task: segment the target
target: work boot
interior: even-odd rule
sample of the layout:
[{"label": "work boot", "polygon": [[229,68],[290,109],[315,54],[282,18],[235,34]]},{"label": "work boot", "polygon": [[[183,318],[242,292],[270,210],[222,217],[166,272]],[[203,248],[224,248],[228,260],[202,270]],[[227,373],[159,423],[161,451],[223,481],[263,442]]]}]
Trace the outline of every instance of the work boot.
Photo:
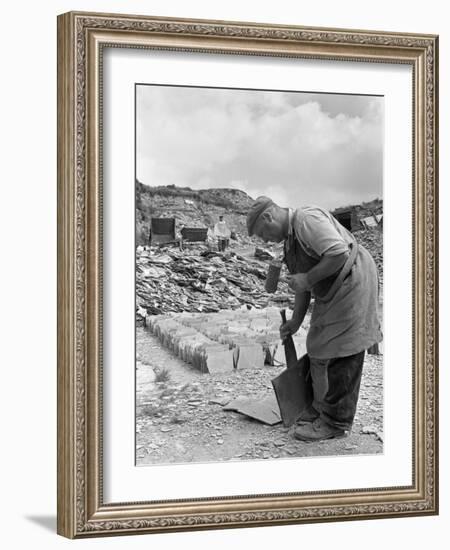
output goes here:
[{"label": "work boot", "polygon": [[310,442],[325,440],[329,439],[346,437],[349,433],[342,429],[334,427],[326,423],[323,419],[319,417],[313,422],[297,427],[294,432],[294,437],[300,440]]},{"label": "work boot", "polygon": [[304,409],[299,416],[296,421],[297,426],[298,425],[302,425],[314,422],[319,416],[319,412],[311,405]]}]

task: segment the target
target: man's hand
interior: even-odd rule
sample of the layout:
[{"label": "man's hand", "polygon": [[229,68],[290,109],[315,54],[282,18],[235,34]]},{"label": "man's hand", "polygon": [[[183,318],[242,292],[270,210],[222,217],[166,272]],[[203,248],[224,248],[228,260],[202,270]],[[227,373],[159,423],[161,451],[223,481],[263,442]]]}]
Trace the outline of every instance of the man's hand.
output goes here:
[{"label": "man's hand", "polygon": [[280,326],[280,337],[283,341],[286,336],[296,333],[299,329],[302,322],[295,318],[293,318],[288,321]]},{"label": "man's hand", "polygon": [[288,278],[288,286],[296,292],[304,292],[309,290],[310,288],[309,282],[307,277],[307,273],[297,273],[299,274],[290,275]]}]

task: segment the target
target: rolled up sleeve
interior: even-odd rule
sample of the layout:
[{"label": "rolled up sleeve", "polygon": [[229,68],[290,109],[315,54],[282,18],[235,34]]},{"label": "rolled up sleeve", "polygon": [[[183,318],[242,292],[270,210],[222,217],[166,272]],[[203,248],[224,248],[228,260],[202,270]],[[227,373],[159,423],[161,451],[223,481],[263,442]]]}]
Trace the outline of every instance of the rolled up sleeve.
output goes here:
[{"label": "rolled up sleeve", "polygon": [[345,240],[339,233],[330,220],[326,216],[319,212],[306,214],[303,221],[297,229],[298,237],[319,256],[335,256],[347,252],[349,248],[348,244]]}]

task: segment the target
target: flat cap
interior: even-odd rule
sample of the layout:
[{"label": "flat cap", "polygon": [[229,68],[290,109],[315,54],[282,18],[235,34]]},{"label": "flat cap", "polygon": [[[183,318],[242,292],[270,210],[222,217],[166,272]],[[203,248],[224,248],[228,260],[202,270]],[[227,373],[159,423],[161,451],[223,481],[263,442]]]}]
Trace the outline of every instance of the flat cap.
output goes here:
[{"label": "flat cap", "polygon": [[271,199],[265,196],[259,196],[255,201],[248,212],[247,217],[247,223],[248,235],[251,236],[253,235],[253,229],[256,222],[260,215],[266,210],[270,207],[275,204]]}]

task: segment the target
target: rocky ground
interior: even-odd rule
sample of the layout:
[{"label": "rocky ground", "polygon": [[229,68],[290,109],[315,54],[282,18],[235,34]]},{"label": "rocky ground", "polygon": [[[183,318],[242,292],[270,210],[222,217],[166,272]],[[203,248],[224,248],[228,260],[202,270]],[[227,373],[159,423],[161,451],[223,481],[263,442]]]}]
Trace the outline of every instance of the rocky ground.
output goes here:
[{"label": "rocky ground", "polygon": [[223,404],[239,396],[255,398],[267,396],[272,390],[271,379],[281,373],[283,367],[268,367],[236,371],[221,375],[202,374],[164,348],[157,338],[143,328],[137,327],[136,465],[236,460],[275,459],[309,456],[371,454],[383,453],[383,367],[382,356],[367,355],[365,362],[358,408],[353,428],[349,436],[345,438],[313,443],[306,443],[294,440],[291,429],[284,428],[282,424],[270,426],[251,419],[244,415],[223,409]]},{"label": "rocky ground", "polygon": [[[292,429],[286,429],[280,424],[268,426],[238,413],[224,410],[223,405],[236,397],[262,398],[273,392],[271,381],[284,368],[266,366],[260,369],[237,370],[226,374],[202,374],[164,348],[158,339],[140,325],[147,315],[184,311],[210,313],[225,309],[280,307],[292,307],[294,298],[283,278],[275,295],[266,293],[264,287],[268,264],[271,257],[280,253],[275,247],[263,247],[255,258],[255,242],[247,238],[232,242],[226,253],[219,253],[207,245],[196,243],[182,251],[175,247],[138,247],[136,261],[137,354],[136,403],[136,461],[138,465],[173,463],[286,458],[293,457],[383,453],[383,356],[366,355],[358,408],[352,432],[347,438],[314,443],[303,443],[292,438]],[[371,252],[377,265],[382,296],[382,270],[383,252],[382,233],[376,229],[357,231],[354,236]]]}]

